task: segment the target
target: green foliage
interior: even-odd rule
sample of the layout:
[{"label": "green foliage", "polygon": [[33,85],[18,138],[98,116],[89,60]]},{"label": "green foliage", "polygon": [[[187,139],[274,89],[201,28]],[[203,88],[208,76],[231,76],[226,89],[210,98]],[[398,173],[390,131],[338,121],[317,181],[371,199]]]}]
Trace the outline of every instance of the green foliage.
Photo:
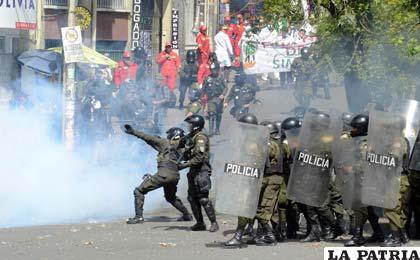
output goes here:
[{"label": "green foliage", "polygon": [[273,23],[277,21],[277,22],[282,18],[286,18],[289,23],[294,23],[303,21],[303,12],[300,0],[291,1],[289,0],[264,0],[264,2],[262,14],[269,23]]},{"label": "green foliage", "polygon": [[[316,9],[315,16],[311,21],[316,28],[319,42],[315,47],[320,56],[328,57],[338,74],[344,76],[349,72],[356,72],[357,77],[362,80],[365,86],[382,91],[391,90],[401,96],[409,96],[418,85],[420,80],[420,1],[414,0],[315,0]],[[303,12],[299,1],[279,0],[264,0],[263,16],[272,18],[270,20],[286,17],[289,22],[296,23],[303,19]],[[299,3],[293,6],[292,2]]]}]

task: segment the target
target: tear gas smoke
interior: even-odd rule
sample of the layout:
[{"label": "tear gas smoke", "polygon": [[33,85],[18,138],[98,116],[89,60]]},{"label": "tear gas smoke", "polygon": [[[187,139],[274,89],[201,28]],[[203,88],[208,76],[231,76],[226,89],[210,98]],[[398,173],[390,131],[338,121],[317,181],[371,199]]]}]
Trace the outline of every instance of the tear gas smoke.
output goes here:
[{"label": "tear gas smoke", "polygon": [[[120,141],[104,146],[101,152],[108,156],[104,163],[96,163],[89,155],[95,153],[93,146],[85,149],[83,155],[67,151],[64,146],[54,140],[52,125],[53,120],[44,109],[36,105],[30,110],[9,110],[5,108],[0,108],[0,120],[2,124],[0,131],[0,180],[0,227],[9,227],[86,221],[90,219],[107,219],[131,216],[133,212],[133,189],[140,183],[142,174],[155,172],[155,153],[140,140],[123,134]],[[50,86],[40,86],[34,84],[36,98],[50,99],[59,96],[59,90]],[[163,199],[162,190],[148,194],[144,210],[150,210],[156,208]],[[60,116],[59,109],[53,116]]]}]

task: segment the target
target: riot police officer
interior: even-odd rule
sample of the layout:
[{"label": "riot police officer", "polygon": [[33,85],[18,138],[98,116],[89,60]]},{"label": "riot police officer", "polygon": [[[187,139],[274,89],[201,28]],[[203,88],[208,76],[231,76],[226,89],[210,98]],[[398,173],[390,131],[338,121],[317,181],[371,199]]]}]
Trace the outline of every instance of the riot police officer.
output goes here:
[{"label": "riot police officer", "polygon": [[311,51],[307,48],[302,48],[301,53],[301,57],[294,60],[291,67],[291,71],[296,80],[296,83],[294,95],[296,99],[300,105],[305,107],[309,107],[313,81],[314,80],[316,63],[311,56]]},{"label": "riot police officer", "polygon": [[206,226],[204,222],[201,207],[203,207],[211,223],[209,231],[212,232],[216,232],[219,228],[216,218],[216,214],[213,206],[209,198],[209,194],[211,187],[211,181],[210,177],[211,173],[210,156],[210,145],[208,136],[203,131],[205,121],[203,117],[199,115],[193,115],[186,118],[184,121],[188,123],[190,128],[188,133],[184,155],[184,160],[179,165],[179,169],[189,168],[188,176],[188,200],[190,203],[193,214],[197,222],[191,229],[193,231],[202,231],[206,230]]},{"label": "riot police officer", "polygon": [[179,105],[179,109],[183,109],[184,107],[184,102],[187,91],[197,80],[198,66],[195,55],[196,52],[193,50],[188,50],[186,54],[186,61],[183,62],[180,73],[180,88]]},{"label": "riot police officer", "polygon": [[270,139],[268,145],[269,155],[264,173],[263,184],[264,193],[263,194],[261,204],[257,211],[257,218],[262,229],[262,233],[257,231],[256,243],[265,244],[271,244],[273,243],[268,222],[272,218],[276,205],[279,215],[279,221],[274,227],[274,231],[275,237],[278,242],[282,242],[284,239],[283,232],[286,232],[285,211],[288,204],[288,200],[286,194],[287,189],[288,171],[288,165],[291,160],[291,152],[288,146],[281,137],[279,128],[272,122],[265,121],[260,124],[268,127],[270,134]]},{"label": "riot police officer", "polygon": [[248,113],[250,104],[255,101],[256,93],[258,90],[258,86],[253,84],[247,80],[247,76],[244,74],[240,74],[235,77],[235,85],[231,89],[225,101],[224,107],[227,107],[230,101],[233,100],[235,105],[231,108],[230,113],[233,117],[237,119],[243,114]]},{"label": "riot police officer", "polygon": [[[384,236],[381,228],[379,224],[379,220],[378,216],[374,213],[373,207],[354,208],[354,219],[355,223],[354,234],[352,238],[343,245],[348,246],[361,246],[367,243],[376,243],[384,241]],[[360,140],[359,148],[361,156],[366,153],[367,149],[367,140],[369,121],[369,116],[364,114],[360,114],[353,117],[350,124],[351,128],[350,135],[352,138],[359,137],[365,137]],[[366,239],[363,236],[363,227],[368,219],[373,229],[373,233],[370,238]],[[362,172],[363,169],[356,169],[355,172]],[[354,167],[360,168],[357,163]],[[364,160],[364,158],[360,158],[359,160]]]},{"label": "riot police officer", "polygon": [[[245,232],[245,227],[246,229],[247,224],[253,225],[253,220],[251,220],[245,217],[238,216],[238,221],[236,230],[234,236],[229,240],[224,243],[224,246],[228,248],[236,248],[241,246],[242,242],[242,238]],[[258,125],[258,120],[256,116],[252,114],[248,113],[241,116],[238,120],[238,122],[249,124]],[[271,231],[271,239],[275,239]],[[254,153],[253,156],[257,156]]]},{"label": "riot police officer", "polygon": [[201,95],[201,90],[193,87],[188,90],[189,103],[186,109],[186,117],[192,116],[197,114],[202,115],[202,105],[200,101]]},{"label": "riot police officer", "polygon": [[219,74],[219,68],[216,66],[210,68],[211,72],[210,76],[206,78],[203,87],[203,93],[207,94],[208,101],[207,106],[207,110],[209,121],[209,135],[220,135],[220,127],[222,118],[223,108],[223,104],[227,90],[225,83],[223,79]]},{"label": "riot police officer", "polygon": [[172,128],[167,131],[167,139],[162,139],[158,137],[134,130],[130,125],[125,125],[125,132],[141,139],[158,151],[157,160],[157,173],[153,175],[145,175],[143,182],[139,186],[135,188],[134,193],[135,217],[131,218],[127,221],[127,224],[136,224],[144,222],[143,213],[143,207],[146,193],[157,189],[163,187],[165,199],[173,206],[182,213],[182,217],[177,220],[182,221],[191,221],[192,217],[180,199],[176,195],[178,182],[180,178],[177,163],[181,154],[181,149],[183,145],[180,141],[184,136],[184,131],[179,128]]}]

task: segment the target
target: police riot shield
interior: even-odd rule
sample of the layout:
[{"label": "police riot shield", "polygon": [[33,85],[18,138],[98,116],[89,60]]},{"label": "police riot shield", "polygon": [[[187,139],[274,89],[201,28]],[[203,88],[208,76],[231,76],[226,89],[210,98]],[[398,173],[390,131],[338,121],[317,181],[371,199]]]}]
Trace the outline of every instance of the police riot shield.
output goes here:
[{"label": "police riot shield", "polygon": [[404,119],[397,114],[380,111],[372,110],[369,115],[369,123],[366,153],[364,167],[364,175],[361,195],[363,204],[365,205],[391,209],[396,206],[400,185],[400,180],[402,168],[403,155],[407,153],[407,143],[403,137]]},{"label": "police riot shield", "polygon": [[286,130],[284,131],[286,136],[287,143],[292,150],[296,149],[298,147],[299,143],[299,138],[300,128],[296,128],[294,129]]},{"label": "police riot shield", "polygon": [[412,151],[410,160],[409,167],[410,170],[420,172],[420,134],[418,134],[416,141],[414,144],[414,147]]},{"label": "police riot shield", "polygon": [[310,112],[305,114],[302,126],[299,134],[297,146],[294,152],[294,159],[288,184],[287,196],[290,200],[302,203],[311,206],[319,207],[325,203],[328,197],[328,189],[331,177],[332,163],[332,143],[338,139],[342,129],[342,123],[338,115],[328,115],[315,112],[315,113]]},{"label": "police riot shield", "polygon": [[395,102],[390,111],[395,114],[400,115],[404,118],[403,134],[405,138],[409,141],[410,147],[409,146],[410,154],[413,150],[419,131],[420,127],[420,102],[413,100],[404,100],[402,101]]},{"label": "police riot shield", "polygon": [[267,127],[236,122],[226,128],[223,134],[224,142],[221,142],[212,149],[214,151],[213,170],[213,175],[215,176],[216,196],[215,208],[219,212],[231,215],[253,218],[256,213],[264,169],[267,156],[269,133]]},{"label": "police riot shield", "polygon": [[367,136],[362,137],[349,138],[343,137],[334,145],[333,156],[334,154],[334,161],[333,163],[335,175],[335,183],[342,196],[343,206],[347,209],[359,208],[362,207],[361,198],[361,194],[363,175],[363,167],[365,159],[364,153],[367,142]]}]

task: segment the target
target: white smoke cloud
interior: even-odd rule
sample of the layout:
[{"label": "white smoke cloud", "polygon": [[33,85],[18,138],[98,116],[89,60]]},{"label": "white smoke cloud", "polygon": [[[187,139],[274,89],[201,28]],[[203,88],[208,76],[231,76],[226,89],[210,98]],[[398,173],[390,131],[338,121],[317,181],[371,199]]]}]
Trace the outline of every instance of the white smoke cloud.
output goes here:
[{"label": "white smoke cloud", "polygon": [[[109,156],[105,164],[93,161],[89,155],[94,152],[88,148],[83,155],[67,151],[63,145],[55,141],[51,132],[51,119],[45,116],[42,109],[35,108],[31,110],[16,110],[0,109],[0,213],[0,227],[7,227],[78,222],[82,222],[91,219],[100,220],[132,216],[134,212],[133,205],[133,189],[140,184],[142,174],[156,172],[155,153],[140,140],[133,137],[124,135],[121,141],[105,146],[101,152]],[[155,209],[163,199],[163,191],[149,193],[146,197],[145,211]],[[48,96],[53,91],[58,91],[45,88],[48,93],[37,93],[38,96]]]}]

